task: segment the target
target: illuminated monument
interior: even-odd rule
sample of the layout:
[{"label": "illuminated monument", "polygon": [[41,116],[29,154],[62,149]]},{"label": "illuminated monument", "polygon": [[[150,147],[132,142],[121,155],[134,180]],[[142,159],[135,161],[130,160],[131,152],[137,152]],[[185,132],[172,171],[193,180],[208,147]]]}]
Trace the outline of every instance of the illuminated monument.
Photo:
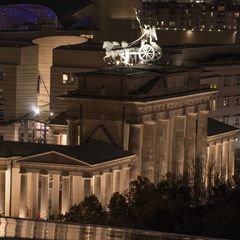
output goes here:
[{"label": "illuminated monument", "polygon": [[119,42],[113,41],[114,42],[105,41],[103,45],[103,49],[106,49],[106,56],[104,57],[104,61],[109,64],[117,64],[117,65],[121,64],[129,66],[130,65],[140,64],[144,64],[155,61],[160,59],[162,55],[161,47],[157,43],[157,39],[158,41],[156,30],[154,26],[146,25],[142,26],[139,16],[139,10],[135,9],[136,18],[139,24],[141,31],[141,36],[136,40],[132,42],[128,43],[126,41],[122,41],[120,46]]},{"label": "illuminated monument", "polygon": [[[234,137],[240,130],[208,118],[208,112],[214,108],[214,102],[217,90],[200,84],[201,69],[178,67],[166,65],[151,65],[151,61],[161,57],[161,50],[157,43],[153,28],[147,26],[142,28],[143,32],[136,47],[134,57],[129,54],[121,55],[129,49],[129,44],[123,44],[120,49],[111,49],[118,52],[118,56],[108,55],[114,66],[100,69],[96,71],[81,73],[71,73],[72,78],[63,78],[66,82],[75,79],[76,83],[73,89],[59,96],[58,111],[54,117],[47,125],[54,134],[54,144],[44,144],[2,141],[0,145],[0,212],[5,215],[26,218],[39,218],[46,219],[51,214],[65,213],[71,206],[80,202],[86,195],[95,194],[106,207],[113,192],[122,192],[127,189],[128,183],[139,175],[148,177],[152,182],[156,183],[165,178],[169,172],[176,178],[186,177],[191,180],[198,169],[196,163],[197,158],[201,161],[202,172],[201,176],[206,185],[212,183],[215,179],[230,180],[234,174]],[[26,50],[33,48],[46,49],[51,55],[55,37],[34,40],[38,46],[28,46]],[[32,69],[31,60],[22,62],[23,69]],[[61,136],[66,135],[68,146],[62,146]],[[49,62],[46,62],[47,68],[45,74],[49,77]],[[116,66],[119,60],[124,66]],[[60,79],[51,78],[54,82]],[[36,54],[36,60],[41,56]],[[52,45],[45,48],[45,44]],[[144,55],[140,50],[142,46]],[[69,76],[65,73],[64,77]]]}]

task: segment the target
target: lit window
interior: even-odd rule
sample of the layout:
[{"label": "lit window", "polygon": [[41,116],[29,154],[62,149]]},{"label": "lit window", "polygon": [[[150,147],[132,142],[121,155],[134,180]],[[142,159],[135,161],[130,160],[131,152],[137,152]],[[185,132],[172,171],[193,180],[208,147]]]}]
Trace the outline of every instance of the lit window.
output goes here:
[{"label": "lit window", "polygon": [[74,78],[72,74],[73,73],[63,73],[62,78],[62,83],[65,84],[70,84],[74,83]]},{"label": "lit window", "polygon": [[161,21],[161,26],[164,26],[164,21]]},{"label": "lit window", "polygon": [[217,89],[217,84],[216,83],[212,83],[210,86],[211,89]]},{"label": "lit window", "polygon": [[176,24],[176,22],[174,21],[170,21],[169,24],[170,27],[174,27]]},{"label": "lit window", "polygon": [[231,97],[224,97],[223,100],[223,107],[226,107],[230,105],[230,103]]},{"label": "lit window", "polygon": [[214,15],[214,13],[212,12],[210,14],[212,18]]},{"label": "lit window", "polygon": [[240,105],[240,96],[235,96],[235,103],[236,105]]},{"label": "lit window", "polygon": [[210,107],[211,111],[216,111],[216,99],[212,99],[210,102]]},{"label": "lit window", "polygon": [[218,11],[224,11],[225,10],[224,6],[218,6]]}]

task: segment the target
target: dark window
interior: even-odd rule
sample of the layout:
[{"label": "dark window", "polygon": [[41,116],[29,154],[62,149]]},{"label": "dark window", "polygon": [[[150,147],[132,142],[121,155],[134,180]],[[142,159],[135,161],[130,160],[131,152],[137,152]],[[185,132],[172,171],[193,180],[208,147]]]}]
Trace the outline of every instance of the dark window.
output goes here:
[{"label": "dark window", "polygon": [[0,72],[0,81],[6,80],[5,79],[5,73],[4,72]]}]

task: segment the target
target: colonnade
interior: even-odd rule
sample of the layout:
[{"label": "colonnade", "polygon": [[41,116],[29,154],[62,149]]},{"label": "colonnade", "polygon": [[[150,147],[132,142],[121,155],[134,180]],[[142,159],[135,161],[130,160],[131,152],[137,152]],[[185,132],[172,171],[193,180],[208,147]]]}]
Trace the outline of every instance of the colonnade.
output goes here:
[{"label": "colonnade", "polygon": [[128,150],[136,154],[137,155],[136,170],[137,174],[149,178],[152,182],[156,183],[163,179],[166,175],[169,172],[177,178],[185,175],[189,177],[193,174],[193,170],[195,166],[195,162],[196,158],[200,158],[204,161],[207,161],[207,131],[208,111],[203,110],[196,113],[191,112],[184,115],[182,114],[173,114],[166,118],[162,118],[158,119],[136,124],[129,124],[129,146]]},{"label": "colonnade", "polygon": [[235,141],[234,137],[228,137],[230,138],[225,138],[221,140],[218,140],[210,142],[208,148],[208,174],[211,176],[212,180],[216,179],[225,181],[231,179],[234,174],[234,164],[235,160],[234,151],[234,145]]},{"label": "colonnade", "polygon": [[120,169],[112,169],[109,171],[102,172],[101,174],[97,173],[92,176],[71,175],[67,173],[57,174],[50,174],[47,172],[32,172],[20,171],[20,191],[19,204],[19,217],[24,218],[28,217],[35,218],[47,219],[50,215],[54,215],[60,213],[64,214],[69,211],[70,207],[75,204],[79,204],[87,196],[94,194],[100,201],[105,208],[106,208],[113,193],[116,192],[122,192],[126,190],[131,179],[131,174],[130,167],[127,166]]}]

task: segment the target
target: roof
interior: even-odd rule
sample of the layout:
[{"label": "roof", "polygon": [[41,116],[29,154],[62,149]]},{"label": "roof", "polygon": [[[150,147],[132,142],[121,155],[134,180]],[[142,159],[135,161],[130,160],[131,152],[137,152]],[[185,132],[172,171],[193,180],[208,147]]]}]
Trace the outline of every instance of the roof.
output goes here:
[{"label": "roof", "polygon": [[212,136],[225,133],[233,131],[240,130],[240,129],[226,124],[224,123],[211,118],[208,118],[208,136]]},{"label": "roof", "polygon": [[49,121],[49,124],[58,125],[67,125],[67,123],[66,116],[67,118],[66,112],[62,112],[54,118]]},{"label": "roof", "polygon": [[[86,163],[92,165],[109,161],[133,155],[129,152],[110,144],[100,141],[94,141],[96,140],[76,146],[68,146],[48,144],[29,143],[17,142],[6,141],[2,141],[0,145],[0,157],[5,157],[20,156],[24,157],[37,155],[42,153],[55,152],[71,157]],[[66,164],[66,162],[60,162],[59,160],[59,164]]]}]

